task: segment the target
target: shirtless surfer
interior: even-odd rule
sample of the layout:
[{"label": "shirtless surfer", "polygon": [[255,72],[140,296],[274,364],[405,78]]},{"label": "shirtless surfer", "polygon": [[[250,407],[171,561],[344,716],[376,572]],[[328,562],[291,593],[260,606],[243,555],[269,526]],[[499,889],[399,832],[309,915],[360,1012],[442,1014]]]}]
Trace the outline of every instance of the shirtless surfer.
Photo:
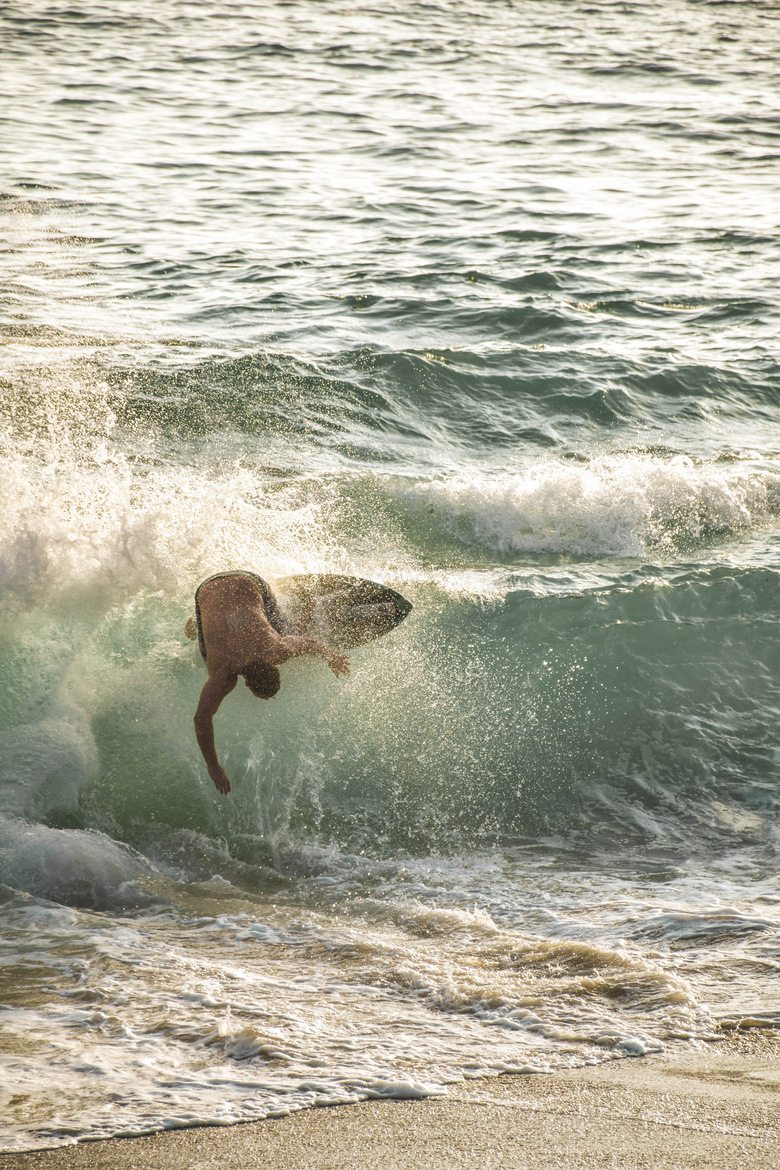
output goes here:
[{"label": "shirtless surfer", "polygon": [[196,617],[188,621],[185,631],[190,638],[197,637],[208,671],[208,678],[202,689],[194,720],[196,737],[210,776],[219,792],[225,795],[231,791],[231,783],[217,757],[214,740],[213,718],[223,700],[236,686],[240,674],[254,695],[263,699],[272,699],[282,685],[278,665],[303,654],[323,658],[336,675],[349,675],[350,667],[348,656],[332,650],[315,638],[287,633],[285,621],[268,584],[250,571],[219,574],[204,581],[195,593]]}]

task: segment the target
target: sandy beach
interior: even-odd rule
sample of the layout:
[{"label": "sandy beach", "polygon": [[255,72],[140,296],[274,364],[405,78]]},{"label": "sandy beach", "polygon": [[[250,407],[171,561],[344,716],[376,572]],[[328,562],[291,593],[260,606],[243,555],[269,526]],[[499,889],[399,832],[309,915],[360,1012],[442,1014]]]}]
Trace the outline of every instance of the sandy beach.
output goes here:
[{"label": "sandy beach", "polygon": [[423,1101],[375,1101],[353,1106],[305,1111],[289,1117],[228,1128],[204,1128],[3,1156],[3,1170],[102,1170],[109,1167],[119,1170],[203,1170],[223,1164],[261,1165],[269,1170],[363,1170],[366,1166],[383,1170],[432,1170],[479,1166],[483,1170],[541,1170],[548,1167],[729,1167],[774,1168],[780,1166],[780,1036],[770,1031],[733,1033],[722,1043],[641,1059],[625,1059],[556,1075],[504,1077],[451,1087],[446,1098]]}]

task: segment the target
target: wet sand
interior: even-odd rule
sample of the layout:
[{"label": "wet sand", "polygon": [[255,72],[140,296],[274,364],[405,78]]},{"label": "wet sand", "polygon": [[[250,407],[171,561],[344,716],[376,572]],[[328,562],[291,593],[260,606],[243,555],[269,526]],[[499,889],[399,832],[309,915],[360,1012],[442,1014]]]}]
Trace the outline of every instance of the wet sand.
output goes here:
[{"label": "wet sand", "polygon": [[180,1130],[142,1138],[94,1142],[52,1150],[5,1154],[1,1170],[216,1170],[220,1165],[233,1164],[275,1170],[450,1170],[545,1170],[549,1167],[663,1167],[686,1168],[750,1166],[752,1170],[780,1167],[780,1034],[766,1030],[731,1033],[723,1043],[677,1050],[661,1056],[613,1061],[597,1067],[546,1076],[503,1077],[451,1087],[447,1098],[415,1102],[377,1101],[351,1106],[306,1111],[284,1118],[226,1128]]}]

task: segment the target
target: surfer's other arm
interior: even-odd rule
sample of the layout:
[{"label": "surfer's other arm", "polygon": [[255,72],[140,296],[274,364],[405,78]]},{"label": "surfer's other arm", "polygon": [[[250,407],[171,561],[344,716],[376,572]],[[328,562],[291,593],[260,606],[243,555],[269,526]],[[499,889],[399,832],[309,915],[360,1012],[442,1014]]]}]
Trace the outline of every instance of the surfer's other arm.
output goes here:
[{"label": "surfer's other arm", "polygon": [[284,637],[277,637],[267,653],[267,660],[275,665],[280,664],[292,658],[306,655],[321,658],[327,663],[335,675],[347,675],[351,672],[349,659],[345,654],[335,651],[317,639],[307,636],[288,635]]},{"label": "surfer's other arm", "polygon": [[213,718],[224,698],[237,686],[238,674],[210,674],[202,689],[194,720],[196,738],[208,770],[209,775],[220,793],[227,794],[231,789],[230,781],[218,760],[215,747],[213,724]]}]

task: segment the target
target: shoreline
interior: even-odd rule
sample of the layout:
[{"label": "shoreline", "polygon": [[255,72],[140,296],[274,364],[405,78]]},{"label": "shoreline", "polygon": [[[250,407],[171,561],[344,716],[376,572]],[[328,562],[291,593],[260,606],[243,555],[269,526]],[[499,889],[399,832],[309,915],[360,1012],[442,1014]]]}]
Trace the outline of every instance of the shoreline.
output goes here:
[{"label": "shoreline", "polygon": [[455,1170],[460,1167],[483,1170],[543,1170],[554,1167],[721,1167],[730,1169],[745,1162],[757,1170],[780,1168],[780,1031],[763,1029],[730,1033],[723,1042],[638,1058],[627,1058],[549,1075],[506,1075],[452,1086],[447,1096],[418,1101],[373,1100],[353,1105],[305,1110],[286,1117],[225,1127],[200,1127],[135,1138],[116,1138],[42,1150],[3,1153],[1,1170],[185,1170],[208,1170],[229,1159],[261,1165],[267,1170]]}]

